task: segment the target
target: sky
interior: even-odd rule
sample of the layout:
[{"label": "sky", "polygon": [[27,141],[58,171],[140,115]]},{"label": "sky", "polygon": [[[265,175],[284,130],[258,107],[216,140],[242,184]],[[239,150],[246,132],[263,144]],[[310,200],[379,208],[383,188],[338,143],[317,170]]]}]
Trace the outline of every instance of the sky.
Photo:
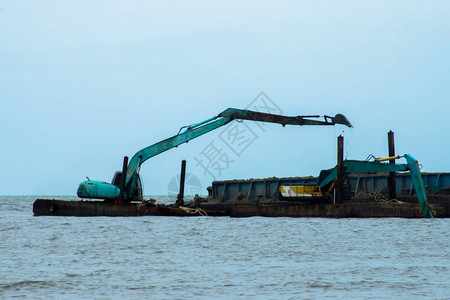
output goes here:
[{"label": "sky", "polygon": [[[113,0],[59,1],[0,1],[0,93],[1,109],[0,130],[1,148],[0,195],[75,195],[78,184],[87,178],[110,182],[116,170],[121,170],[123,156],[131,157],[140,149],[176,134],[181,127],[208,119],[229,107],[259,109],[291,116],[345,114],[355,128],[318,126],[306,127],[236,122],[148,160],[141,169],[145,195],[166,195],[171,188],[170,183],[179,172],[181,160],[185,159],[192,184],[206,193],[206,188],[214,180],[301,176],[318,176],[320,170],[333,167],[336,163],[337,135],[345,136],[345,158],[365,160],[370,153],[380,158],[387,156],[387,131],[394,131],[397,154],[412,154],[427,172],[450,172],[450,125],[448,115],[450,111],[450,1],[322,1],[124,1]],[[231,135],[232,131],[247,134],[239,137]]]}]

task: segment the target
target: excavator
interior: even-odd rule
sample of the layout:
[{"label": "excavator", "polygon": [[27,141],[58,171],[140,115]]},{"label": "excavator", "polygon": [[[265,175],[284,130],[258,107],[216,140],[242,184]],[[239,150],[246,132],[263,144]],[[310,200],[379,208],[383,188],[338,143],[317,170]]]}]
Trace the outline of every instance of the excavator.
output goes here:
[{"label": "excavator", "polygon": [[354,127],[343,114],[338,114],[333,117],[327,116],[312,115],[306,116],[286,116],[241,109],[229,108],[219,114],[202,122],[182,127],[177,135],[171,137],[156,143],[137,152],[131,159],[129,163],[127,157],[124,158],[123,166],[121,171],[116,172],[111,183],[102,181],[88,180],[81,183],[78,188],[77,194],[80,198],[101,199],[118,203],[129,203],[132,201],[142,201],[143,197],[141,180],[139,174],[140,167],[145,161],[170,149],[180,145],[229,123],[234,120],[247,120],[282,124],[283,128],[286,125],[312,125],[329,126],[339,124],[349,127]]},{"label": "excavator", "polygon": [[[402,156],[395,156],[383,158],[376,158],[372,161],[348,160],[343,160],[343,175],[354,173],[366,173],[389,172],[400,172],[409,171],[411,175],[412,180],[423,217],[434,218],[433,214],[428,202],[425,188],[421,174],[418,162],[414,157],[409,154],[405,154]],[[280,186],[280,192],[284,199],[309,198],[307,199],[320,198],[328,198],[330,193],[334,190],[338,172],[338,165],[332,169],[322,171],[318,185],[292,185]],[[386,164],[385,161],[400,159],[405,157],[406,163],[400,164]],[[326,174],[323,177],[322,172]]]}]

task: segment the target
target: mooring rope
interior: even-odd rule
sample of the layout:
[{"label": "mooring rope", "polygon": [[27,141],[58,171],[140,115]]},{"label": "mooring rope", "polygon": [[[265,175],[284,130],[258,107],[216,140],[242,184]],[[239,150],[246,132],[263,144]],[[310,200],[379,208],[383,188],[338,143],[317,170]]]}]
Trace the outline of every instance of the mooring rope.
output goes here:
[{"label": "mooring rope", "polygon": [[189,214],[197,214],[197,213],[202,216],[207,216],[207,212],[204,210],[200,208],[190,208],[182,206],[178,207],[183,210],[185,212]]},{"label": "mooring rope", "polygon": [[405,204],[406,202],[398,200],[399,199],[393,199],[389,200],[385,199],[378,200],[379,203],[394,204]]}]

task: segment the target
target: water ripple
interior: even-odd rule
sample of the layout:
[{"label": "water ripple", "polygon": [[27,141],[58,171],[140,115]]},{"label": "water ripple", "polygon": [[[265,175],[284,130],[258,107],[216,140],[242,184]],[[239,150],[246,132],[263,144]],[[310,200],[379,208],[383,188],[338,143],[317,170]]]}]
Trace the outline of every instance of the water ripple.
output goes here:
[{"label": "water ripple", "polygon": [[57,299],[87,298],[108,299],[128,298],[185,299],[211,298],[228,299],[321,299],[325,298],[366,299],[447,299],[450,276],[450,249],[448,231],[450,223],[448,219],[425,220],[421,219],[330,219],[308,218],[299,219],[285,218],[190,218],[162,217],[110,218],[34,217],[30,214],[34,197],[13,198],[0,196],[0,212],[15,208],[10,214],[2,213],[0,220],[0,256],[2,260],[0,271],[0,298],[13,298],[46,299],[50,295]]}]

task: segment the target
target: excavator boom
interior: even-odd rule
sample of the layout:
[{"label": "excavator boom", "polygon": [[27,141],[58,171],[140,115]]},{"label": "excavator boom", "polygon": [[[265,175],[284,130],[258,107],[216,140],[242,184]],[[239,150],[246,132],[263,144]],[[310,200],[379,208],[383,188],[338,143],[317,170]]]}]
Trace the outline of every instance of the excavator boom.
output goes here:
[{"label": "excavator boom", "polygon": [[[240,109],[228,108],[217,116],[200,123],[191,125],[183,132],[145,148],[136,153],[131,160],[128,166],[125,187],[129,184],[137,170],[144,162],[150,158],[179,145],[227,124],[233,120],[248,120],[282,124],[283,125],[330,125],[341,124],[349,127],[353,127],[346,117],[341,114],[339,114],[334,117],[324,116],[324,121],[313,120],[300,116],[292,117]],[[320,116],[311,116],[315,118]]]}]

